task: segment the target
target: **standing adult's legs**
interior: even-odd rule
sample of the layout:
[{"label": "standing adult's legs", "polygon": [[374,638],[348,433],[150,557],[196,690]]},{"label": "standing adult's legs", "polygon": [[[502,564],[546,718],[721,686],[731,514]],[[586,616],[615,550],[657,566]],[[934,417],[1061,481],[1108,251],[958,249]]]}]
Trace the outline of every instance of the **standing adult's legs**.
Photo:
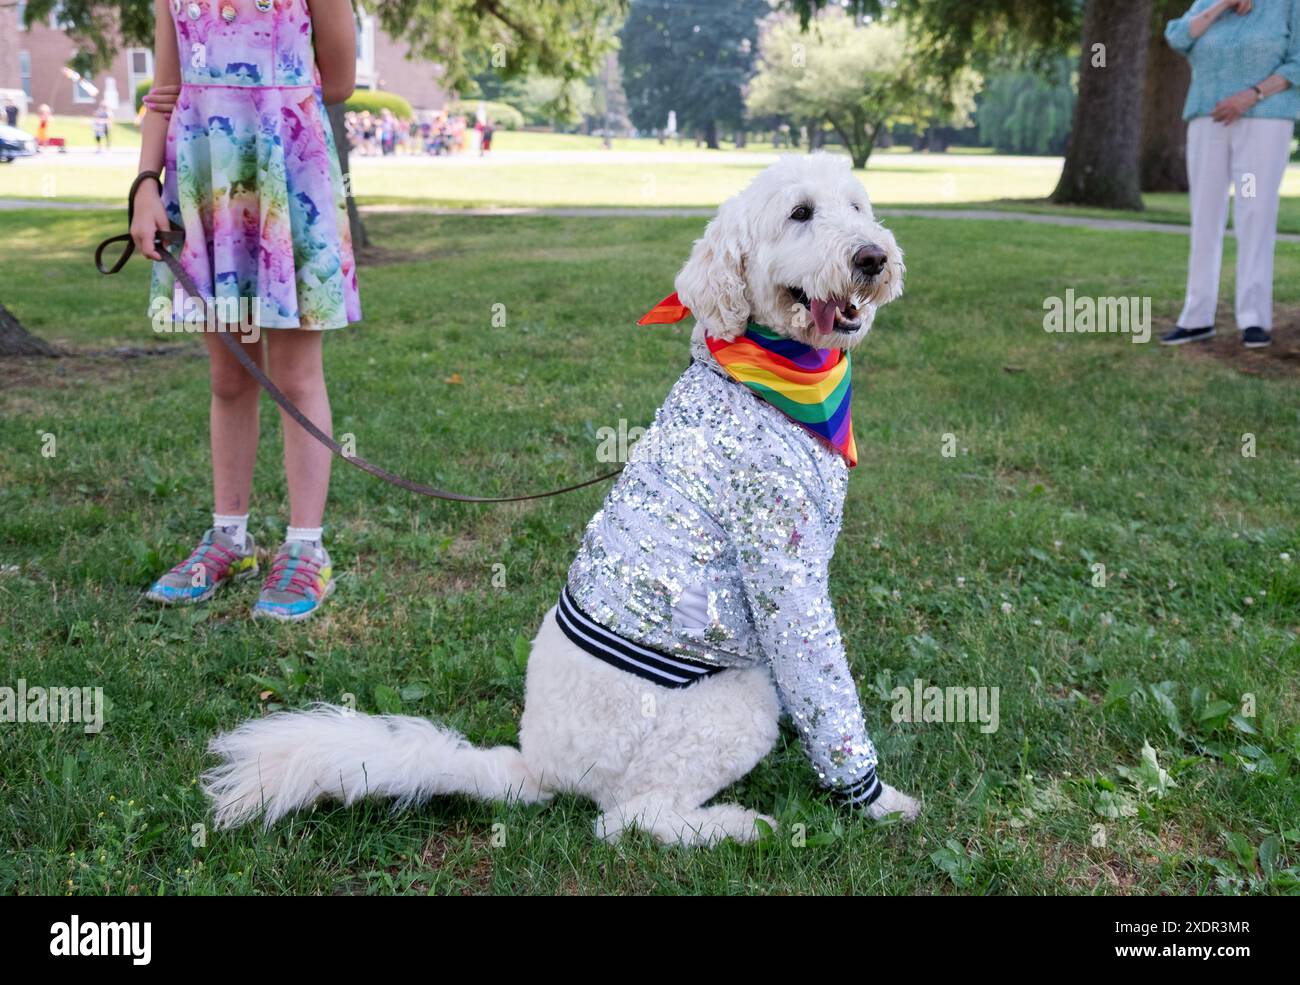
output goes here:
[{"label": "standing adult's legs", "polygon": [[1232,125],[1232,173],[1235,186],[1234,225],[1237,240],[1236,319],[1239,330],[1255,326],[1271,331],[1273,316],[1273,270],[1280,187],[1289,156],[1294,123],[1292,119],[1263,119],[1245,118]]},{"label": "standing adult's legs", "polygon": [[1190,247],[1185,302],[1177,324],[1185,328],[1203,328],[1215,324],[1224,232],[1226,227],[1229,188],[1231,178],[1228,128],[1206,117],[1198,117],[1189,123],[1187,138],[1187,159],[1189,176],[1191,223]]}]

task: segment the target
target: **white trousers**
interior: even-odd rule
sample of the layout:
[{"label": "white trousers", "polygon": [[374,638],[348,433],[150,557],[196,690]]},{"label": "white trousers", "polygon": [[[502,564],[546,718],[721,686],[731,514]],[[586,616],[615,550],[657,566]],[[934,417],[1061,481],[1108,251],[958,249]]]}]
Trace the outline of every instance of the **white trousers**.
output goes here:
[{"label": "white trousers", "polygon": [[1188,123],[1187,156],[1190,190],[1191,240],[1185,303],[1177,324],[1190,329],[1214,325],[1230,187],[1234,187],[1234,229],[1237,237],[1236,320],[1240,330],[1255,325],[1271,330],[1274,250],[1280,187],[1289,156],[1294,120],[1286,119],[1242,118],[1227,126],[1201,116]]}]

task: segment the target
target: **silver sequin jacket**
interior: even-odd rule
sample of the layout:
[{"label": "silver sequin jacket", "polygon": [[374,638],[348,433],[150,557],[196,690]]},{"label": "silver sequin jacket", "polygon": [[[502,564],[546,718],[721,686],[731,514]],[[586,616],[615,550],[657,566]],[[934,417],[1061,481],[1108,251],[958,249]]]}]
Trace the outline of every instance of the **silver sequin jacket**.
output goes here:
[{"label": "silver sequin jacket", "polygon": [[674,386],[602,506],[589,523],[566,584],[584,613],[621,636],[646,646],[723,667],[768,666],[785,709],[798,728],[806,753],[823,785],[844,791],[873,774],[878,757],[867,731],[828,591],[828,568],[841,524],[848,468],[841,456],[727,375],[708,352],[697,327],[691,365]]}]

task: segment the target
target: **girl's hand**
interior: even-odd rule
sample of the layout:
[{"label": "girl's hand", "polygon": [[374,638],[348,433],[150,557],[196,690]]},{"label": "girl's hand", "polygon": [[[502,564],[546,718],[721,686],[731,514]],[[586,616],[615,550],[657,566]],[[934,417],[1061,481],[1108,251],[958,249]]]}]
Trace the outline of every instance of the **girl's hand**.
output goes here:
[{"label": "girl's hand", "polygon": [[137,249],[145,256],[153,260],[162,259],[154,245],[155,234],[160,231],[168,231],[170,225],[157,184],[151,181],[145,181],[137,189],[134,201],[134,213],[130,230],[130,234]]},{"label": "girl's hand", "polygon": [[1221,100],[1214,108],[1210,117],[1216,122],[1228,125],[1233,123],[1240,118],[1257,104],[1259,100],[1253,89],[1247,89]]},{"label": "girl's hand", "polygon": [[181,87],[177,85],[155,85],[147,92],[142,101],[144,106],[151,111],[157,112],[166,117],[170,116],[176,104]]},{"label": "girl's hand", "polygon": [[1253,7],[1253,0],[1226,0],[1225,9],[1230,9],[1239,15],[1245,15],[1250,13]]}]

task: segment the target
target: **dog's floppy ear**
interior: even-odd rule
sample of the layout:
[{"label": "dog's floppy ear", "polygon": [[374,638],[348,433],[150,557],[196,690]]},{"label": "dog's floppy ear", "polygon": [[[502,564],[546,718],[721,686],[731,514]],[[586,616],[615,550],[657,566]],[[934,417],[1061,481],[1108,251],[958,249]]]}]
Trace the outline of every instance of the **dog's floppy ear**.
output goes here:
[{"label": "dog's floppy ear", "polygon": [[688,260],[676,277],[675,286],[678,295],[707,333],[716,338],[730,340],[745,332],[749,319],[750,304],[746,294],[744,274],[746,232],[739,221],[740,208],[733,202],[726,202],[708,225],[702,237],[696,241]]}]

